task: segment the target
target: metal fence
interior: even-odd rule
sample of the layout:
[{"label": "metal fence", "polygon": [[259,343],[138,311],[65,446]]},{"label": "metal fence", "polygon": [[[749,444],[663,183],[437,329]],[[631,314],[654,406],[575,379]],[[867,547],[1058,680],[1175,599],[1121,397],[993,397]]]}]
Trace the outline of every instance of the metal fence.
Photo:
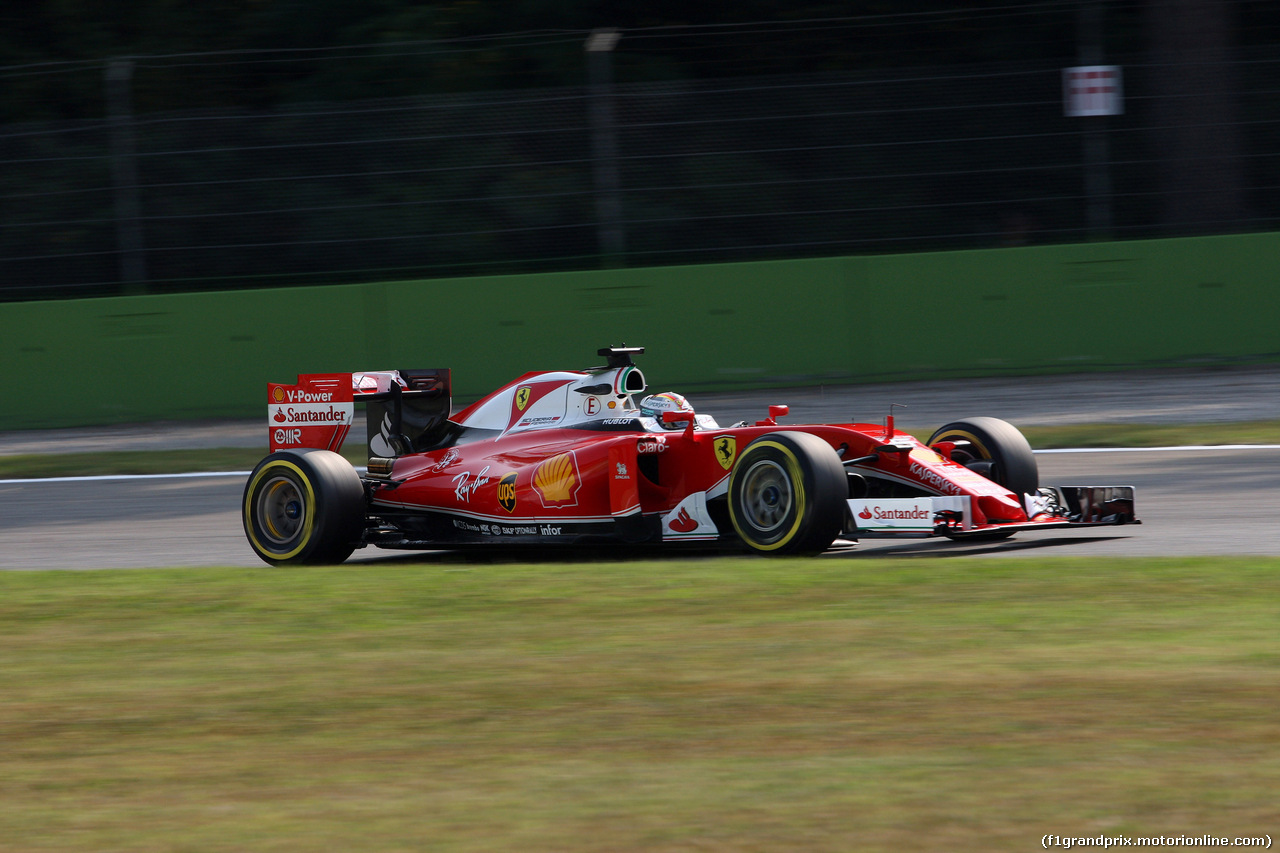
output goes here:
[{"label": "metal fence", "polygon": [[127,66],[114,66],[107,87],[110,115],[95,121],[0,127],[0,299],[24,299],[400,278],[910,251],[1272,229],[1280,223],[1280,54],[1262,52],[1211,65],[1232,86],[1226,94],[1171,88],[1168,81],[1186,68],[1123,60],[1125,112],[1105,118],[1064,117],[1061,62],[611,85],[606,75],[583,87],[308,104],[285,109],[129,114]]}]

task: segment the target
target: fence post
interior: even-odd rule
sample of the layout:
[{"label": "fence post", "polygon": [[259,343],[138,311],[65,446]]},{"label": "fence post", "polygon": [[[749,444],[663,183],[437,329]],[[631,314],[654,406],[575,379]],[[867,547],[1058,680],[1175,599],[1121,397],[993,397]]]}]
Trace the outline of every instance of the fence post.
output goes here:
[{"label": "fence post", "polygon": [[139,194],[136,150],[130,93],[133,71],[133,61],[125,59],[115,59],[107,64],[105,76],[106,102],[110,140],[111,167],[114,190],[119,271],[127,293],[145,293],[147,276]]},{"label": "fence post", "polygon": [[[1109,239],[1112,229],[1112,188],[1109,164],[1110,148],[1107,132],[1107,117],[1103,115],[1093,115],[1082,118],[1085,123],[1083,146],[1085,195],[1087,199],[1087,219],[1090,236],[1096,240]],[[1103,61],[1103,10],[1101,0],[1090,0],[1080,7],[1078,25],[1078,56],[1080,66],[1101,66]]]},{"label": "fence post", "polygon": [[585,43],[589,89],[589,114],[599,249],[602,267],[618,267],[624,265],[625,237],[619,188],[618,149],[614,105],[612,52],[620,36],[616,29],[595,29]]}]

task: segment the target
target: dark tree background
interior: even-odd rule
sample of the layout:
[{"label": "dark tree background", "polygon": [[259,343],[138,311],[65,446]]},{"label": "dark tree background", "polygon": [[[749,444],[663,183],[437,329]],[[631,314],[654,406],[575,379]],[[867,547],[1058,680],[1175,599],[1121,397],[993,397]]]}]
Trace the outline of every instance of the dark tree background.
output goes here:
[{"label": "dark tree background", "polygon": [[[135,107],[141,112],[198,106],[263,106],[282,102],[582,84],[585,78],[580,46],[586,30],[611,26],[627,33],[617,70],[618,82],[1000,62],[1074,56],[1076,2],[918,2],[904,5],[898,2],[779,2],[689,3],[685,0],[604,3],[599,0],[535,0],[420,2],[396,0],[215,0],[193,3],[176,0],[59,0],[39,2],[0,1],[0,105],[5,119],[100,117],[103,109],[100,81],[85,72],[114,57],[135,57],[140,64],[169,68],[168,81],[137,92]],[[1107,40],[1112,51],[1131,52],[1140,46],[1144,27],[1138,2],[1108,2]],[[1232,7],[1242,33],[1260,34],[1280,22],[1274,3],[1202,2],[1187,7]],[[1178,38],[1152,26],[1161,38]]]},{"label": "dark tree background", "polygon": [[[177,288],[597,266],[601,262],[599,142],[584,42],[596,28],[616,28],[622,36],[610,57],[620,149],[617,199],[628,237],[612,262],[654,264],[1260,230],[1280,225],[1280,3],[1265,0],[1045,0],[690,3],[686,0],[537,0],[417,2],[398,0],[44,0],[0,0],[0,298],[89,295],[141,281]],[[1098,62],[1124,66],[1126,115],[1090,123],[1062,119],[1058,74],[1063,66]],[[1101,232],[1087,218],[1080,138],[1088,128],[1106,129],[1112,228]]]}]

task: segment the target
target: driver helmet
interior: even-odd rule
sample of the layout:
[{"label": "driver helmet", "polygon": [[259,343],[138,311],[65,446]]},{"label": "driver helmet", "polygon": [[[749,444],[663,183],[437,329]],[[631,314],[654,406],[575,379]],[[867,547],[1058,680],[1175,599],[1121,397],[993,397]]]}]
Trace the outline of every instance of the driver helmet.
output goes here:
[{"label": "driver helmet", "polygon": [[664,429],[674,429],[679,428],[687,424],[687,420],[670,423],[663,422],[662,414],[669,411],[694,413],[694,409],[682,395],[672,392],[664,392],[645,397],[640,404],[640,410],[642,415],[655,418]]}]

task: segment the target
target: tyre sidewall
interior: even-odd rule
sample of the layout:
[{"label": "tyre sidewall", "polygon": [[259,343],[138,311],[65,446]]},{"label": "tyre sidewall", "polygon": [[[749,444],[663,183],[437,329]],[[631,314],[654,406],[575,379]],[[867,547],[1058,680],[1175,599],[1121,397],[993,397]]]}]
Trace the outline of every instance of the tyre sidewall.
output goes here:
[{"label": "tyre sidewall", "polygon": [[[246,484],[242,505],[242,522],[250,545],[260,558],[271,564],[309,564],[342,561],[353,551],[363,523],[363,487],[353,468],[341,456],[325,450],[279,451],[261,461],[251,474]],[[263,528],[261,505],[267,487],[282,478],[292,484],[302,502],[301,517],[297,533],[283,543],[275,543]]]},{"label": "tyre sidewall", "polygon": [[[824,550],[838,533],[843,519],[843,500],[846,491],[844,474],[834,450],[818,437],[801,433],[775,433],[765,435],[750,443],[737,461],[730,479],[728,499],[731,523],[741,540],[753,550],[765,553],[779,554]],[[784,472],[791,490],[791,504],[782,520],[774,530],[761,530],[752,524],[743,508],[743,492],[753,468],[762,463],[772,463]]]},{"label": "tyre sidewall", "polygon": [[1035,493],[1039,486],[1038,467],[1031,447],[1019,430],[1007,421],[989,417],[976,417],[950,423],[938,429],[928,441],[929,446],[941,441],[967,440],[982,459],[991,461],[995,468],[994,481],[1018,495]]}]

